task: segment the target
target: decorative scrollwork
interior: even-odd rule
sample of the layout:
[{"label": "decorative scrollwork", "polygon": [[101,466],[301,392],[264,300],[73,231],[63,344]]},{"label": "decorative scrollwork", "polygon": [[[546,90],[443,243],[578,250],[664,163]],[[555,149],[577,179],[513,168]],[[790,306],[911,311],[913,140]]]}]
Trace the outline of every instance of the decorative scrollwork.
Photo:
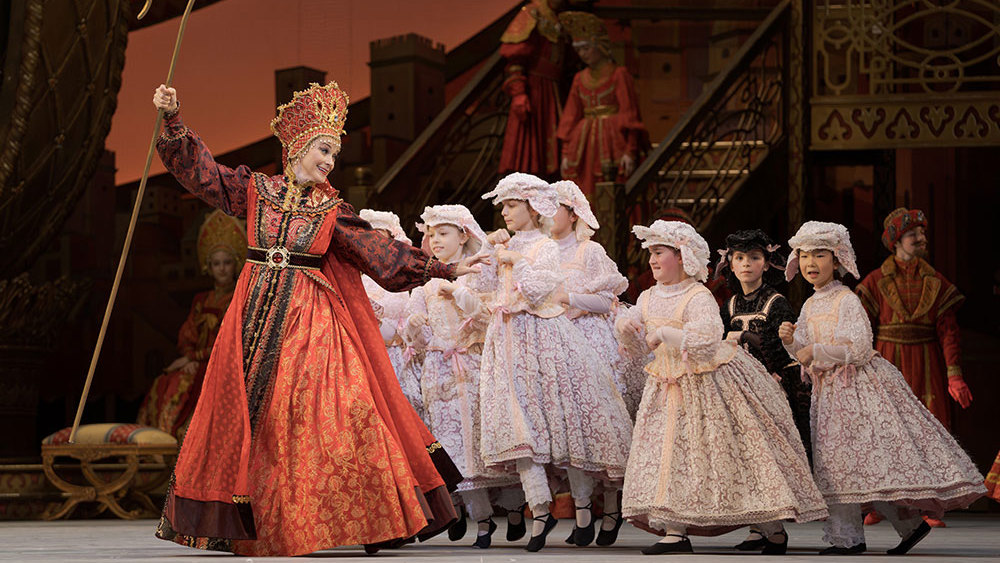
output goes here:
[{"label": "decorative scrollwork", "polygon": [[7,345],[29,345],[43,347],[50,345],[58,332],[81,305],[91,285],[89,281],[74,281],[65,277],[40,285],[32,284],[26,273],[9,280],[0,280],[0,343]]},{"label": "decorative scrollwork", "polygon": [[109,130],[120,86],[128,28],[129,2],[89,0],[66,3],[55,3],[33,0],[13,4],[10,15],[7,56],[4,62],[4,95],[0,97],[0,114],[11,118],[0,125],[0,261],[0,277],[10,277],[26,270],[60,230],[93,175],[104,148],[103,142]]},{"label": "decorative scrollwork", "polygon": [[824,0],[814,10],[814,44],[813,89],[816,96],[855,94],[868,95],[912,93],[952,93],[971,90],[994,89],[1000,86],[1000,4],[976,0],[952,0],[944,2],[901,0]]},{"label": "decorative scrollwork", "polygon": [[998,111],[996,91],[1000,88],[1000,4],[995,2],[952,0],[945,2],[890,0],[826,0],[813,11],[813,97],[811,101],[811,146],[815,149],[862,149],[931,146],[975,146],[1000,143],[1000,121],[994,118]]}]

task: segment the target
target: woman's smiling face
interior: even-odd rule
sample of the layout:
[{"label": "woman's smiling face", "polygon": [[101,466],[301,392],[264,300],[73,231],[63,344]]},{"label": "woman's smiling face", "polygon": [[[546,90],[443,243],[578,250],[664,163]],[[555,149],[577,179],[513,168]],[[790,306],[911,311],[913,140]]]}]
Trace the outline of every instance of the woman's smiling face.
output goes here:
[{"label": "woman's smiling face", "polygon": [[325,182],[328,175],[334,168],[336,154],[338,150],[329,138],[321,137],[311,143],[309,148],[295,164],[294,171],[298,182],[319,184]]}]

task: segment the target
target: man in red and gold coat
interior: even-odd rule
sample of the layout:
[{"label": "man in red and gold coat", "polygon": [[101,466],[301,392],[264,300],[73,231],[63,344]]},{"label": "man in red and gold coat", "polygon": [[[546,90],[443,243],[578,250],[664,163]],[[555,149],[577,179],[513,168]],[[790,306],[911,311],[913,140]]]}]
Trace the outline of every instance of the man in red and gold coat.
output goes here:
[{"label": "man in red and gold coat", "polygon": [[559,87],[566,45],[557,14],[563,0],[530,0],[515,17],[502,36],[500,53],[506,61],[503,88],[511,100],[499,167],[499,173],[524,172],[551,179],[559,169],[559,153],[556,134],[559,121],[561,102]]},{"label": "man in red and gold coat", "polygon": [[[922,211],[897,208],[885,219],[882,242],[893,254],[876,270],[870,273],[857,287],[856,291],[869,315],[876,337],[876,349],[884,357],[898,367],[915,393],[946,428],[950,428],[951,414],[945,391],[965,409],[972,402],[972,395],[962,376],[960,364],[960,337],[955,311],[964,299],[955,286],[924,259],[927,253],[926,218]],[[879,518],[868,518],[869,524]],[[944,525],[936,521],[931,525]]]}]

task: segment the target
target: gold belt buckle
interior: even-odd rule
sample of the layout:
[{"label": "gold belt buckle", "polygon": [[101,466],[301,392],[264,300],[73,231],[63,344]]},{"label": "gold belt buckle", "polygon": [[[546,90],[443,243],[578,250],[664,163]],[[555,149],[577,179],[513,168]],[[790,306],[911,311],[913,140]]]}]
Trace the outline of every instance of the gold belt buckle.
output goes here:
[{"label": "gold belt buckle", "polygon": [[285,247],[276,245],[266,250],[266,263],[267,267],[273,270],[281,270],[287,267],[289,264],[290,255],[288,250]]}]

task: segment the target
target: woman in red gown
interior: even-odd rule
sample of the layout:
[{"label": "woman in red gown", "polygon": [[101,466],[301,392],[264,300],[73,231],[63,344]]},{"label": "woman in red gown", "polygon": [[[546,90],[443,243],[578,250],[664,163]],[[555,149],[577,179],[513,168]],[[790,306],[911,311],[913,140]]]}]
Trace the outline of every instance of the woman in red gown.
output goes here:
[{"label": "woman in red gown", "polygon": [[358,271],[363,272],[391,291],[407,290],[434,277],[452,278],[473,271],[478,256],[449,267],[419,250],[376,232],[344,202],[326,180],[339,150],[347,108],[347,95],[332,83],[296,93],[290,103],[280,107],[270,127],[282,144],[285,176],[268,176],[241,166],[234,169],[216,163],[200,138],[181,121],[175,90],[160,85],[152,101],[165,112],[165,128],[156,145],[162,162],[183,187],[228,214],[247,217],[248,256],[207,366],[203,389],[180,452],[156,536],[192,547],[229,551],[248,556],[299,555],[341,545],[374,544],[437,533],[456,519],[448,492],[462,477],[406,400],[396,380]]},{"label": "woman in red gown", "polygon": [[562,178],[576,182],[585,195],[593,194],[595,182],[602,181],[606,167],[616,170],[618,179],[628,178],[635,169],[638,153],[648,145],[647,134],[640,119],[637,95],[632,77],[624,67],[618,66],[611,57],[610,40],[602,20],[593,14],[581,12],[562,12],[559,20],[573,39],[573,47],[587,67],[575,75],[565,106],[560,117],[557,135],[563,142],[561,170]]},{"label": "woman in red gown", "polygon": [[178,348],[181,356],[164,369],[163,373],[155,379],[139,410],[137,423],[158,428],[180,439],[184,435],[200,393],[208,360],[218,334],[221,322],[232,298],[236,283],[236,276],[246,259],[247,245],[244,223],[216,209],[208,214],[199,231],[197,253],[203,272],[212,275],[215,289],[195,294],[189,314],[179,331]]}]

